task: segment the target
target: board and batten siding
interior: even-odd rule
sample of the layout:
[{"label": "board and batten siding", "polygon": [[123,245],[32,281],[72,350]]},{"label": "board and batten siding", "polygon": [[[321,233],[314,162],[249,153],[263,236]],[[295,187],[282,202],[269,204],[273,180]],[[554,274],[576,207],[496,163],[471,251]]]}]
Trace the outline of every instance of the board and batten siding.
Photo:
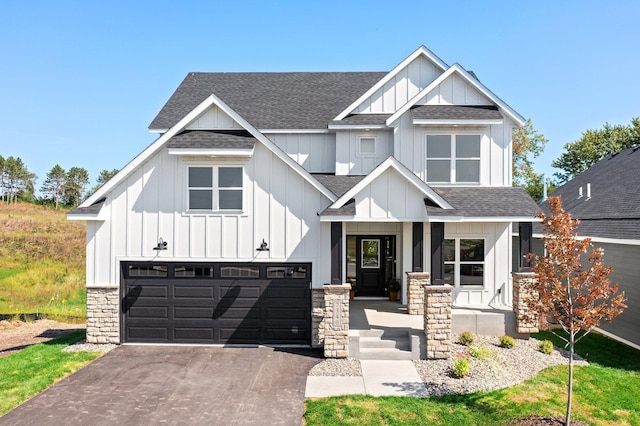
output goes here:
[{"label": "board and batten siding", "polygon": [[389,81],[361,104],[355,111],[358,113],[385,113],[392,114],[405,104],[429,84],[442,74],[442,71],[427,59],[420,56],[408,64],[408,66],[401,70]]},{"label": "board and batten siding", "polygon": [[422,100],[417,103],[420,105],[492,105],[491,101],[461,77],[455,74],[452,74],[448,77],[426,95]]},{"label": "board and batten siding", "polygon": [[[344,130],[336,132],[336,140],[335,171],[335,175],[366,175],[386,159],[393,154],[393,135],[390,131],[374,130],[367,131],[361,130]],[[375,138],[376,150],[375,154],[361,154],[359,151],[360,138]]]},{"label": "board and batten siding", "polygon": [[336,167],[336,135],[333,133],[306,134],[300,133],[290,133],[268,134],[267,132],[266,136],[293,159],[311,173],[335,173]]},{"label": "board and batten siding", "polygon": [[413,124],[410,113],[405,113],[398,121],[394,133],[394,141],[393,146],[394,156],[422,179],[426,181],[426,134],[479,134],[481,137],[480,186],[511,186],[511,134],[515,124],[505,117],[503,124],[499,124],[479,126],[459,126],[427,125],[417,126]]},{"label": "board and batten siding", "polygon": [[[109,210],[109,219],[103,222],[87,222],[87,286],[117,285],[119,280],[118,260],[216,261],[283,261],[313,262],[312,279],[314,287],[330,281],[328,264],[330,251],[329,224],[321,224],[317,212],[328,206],[329,200],[263,145],[257,142],[252,159],[222,161],[209,158],[183,158],[171,155],[164,149],[154,155],[109,194],[103,208]],[[202,165],[242,165],[244,169],[243,214],[222,213],[186,213],[187,173],[186,169],[189,164]],[[167,251],[153,251],[160,238],[167,242]],[[269,244],[270,252],[255,251],[263,239]]]},{"label": "board and batten siding", "polygon": [[244,130],[243,127],[215,105],[214,105],[193,121],[186,127],[186,130],[199,130],[222,129],[233,129]]}]

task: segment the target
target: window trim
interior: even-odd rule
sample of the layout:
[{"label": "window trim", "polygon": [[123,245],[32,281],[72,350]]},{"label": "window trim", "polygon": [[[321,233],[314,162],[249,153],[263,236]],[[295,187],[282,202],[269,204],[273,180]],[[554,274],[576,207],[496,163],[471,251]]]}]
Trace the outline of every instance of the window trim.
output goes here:
[{"label": "window trim", "polygon": [[[454,261],[443,261],[443,266],[450,265],[454,265],[454,269],[453,273],[454,277],[453,283],[449,283],[459,290],[472,289],[483,289],[486,287],[487,243],[486,245],[487,237],[465,236],[445,236],[445,240],[454,240],[454,253],[455,257]],[[481,240],[483,243],[484,252],[482,261],[460,261],[460,244],[461,240]],[[482,265],[483,269],[482,284],[466,284],[462,285],[460,282],[460,265]]]},{"label": "window trim", "polygon": [[[424,141],[424,156],[425,158],[424,181],[429,184],[450,184],[479,185],[482,181],[482,152],[484,133],[477,131],[459,132],[425,132]],[[457,157],[456,141],[458,135],[463,136],[479,136],[479,141],[480,155],[477,157]],[[450,157],[428,157],[428,136],[449,136],[450,150]],[[428,162],[431,160],[447,160],[450,162],[449,167],[449,181],[432,181],[428,180]],[[457,179],[457,161],[463,161],[461,160],[478,161],[478,181],[465,181],[459,182]]]},{"label": "window trim", "polygon": [[[187,214],[243,214],[246,207],[247,198],[246,193],[246,185],[247,179],[245,171],[245,165],[233,163],[225,164],[216,164],[196,162],[185,163],[184,174],[184,187],[185,195],[184,206],[185,204],[184,212]],[[205,168],[212,168],[212,188],[200,187],[189,187],[189,170],[192,168]],[[219,183],[219,168],[237,168],[241,169],[242,183],[242,187],[228,187],[220,188]],[[190,206],[190,190],[212,190],[212,209],[192,209]],[[241,200],[242,204],[241,209],[221,209],[219,206],[221,190],[241,190],[242,196]]]}]

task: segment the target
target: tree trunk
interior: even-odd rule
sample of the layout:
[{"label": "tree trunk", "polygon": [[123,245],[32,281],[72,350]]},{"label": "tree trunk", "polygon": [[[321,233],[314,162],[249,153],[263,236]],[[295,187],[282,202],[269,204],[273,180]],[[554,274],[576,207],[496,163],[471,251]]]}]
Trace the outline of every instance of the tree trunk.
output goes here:
[{"label": "tree trunk", "polygon": [[575,335],[572,331],[569,334],[570,341],[569,360],[569,371],[568,386],[567,407],[565,421],[565,425],[568,426],[570,425],[570,417],[572,401],[572,394],[573,372],[573,361],[574,351]]}]

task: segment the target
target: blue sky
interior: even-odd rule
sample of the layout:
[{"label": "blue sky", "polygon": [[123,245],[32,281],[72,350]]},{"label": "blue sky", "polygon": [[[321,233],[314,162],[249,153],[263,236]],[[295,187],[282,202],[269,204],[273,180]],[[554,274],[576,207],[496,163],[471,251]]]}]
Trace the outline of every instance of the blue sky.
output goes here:
[{"label": "blue sky", "polygon": [[0,156],[19,156],[38,177],[37,189],[56,162],[66,169],[73,166],[86,167],[93,181],[102,169],[121,168],[157,137],[146,130],[149,123],[189,71],[388,71],[423,44],[449,64],[457,62],[468,70],[473,70],[483,83],[533,123],[550,141],[536,164],[537,171],[552,174],[550,162],[561,154],[564,143],[576,140],[587,128],[600,128],[604,123],[627,124],[640,113],[640,24],[640,1],[545,1],[527,2],[501,1],[313,1],[201,1],[3,1],[0,10]]}]

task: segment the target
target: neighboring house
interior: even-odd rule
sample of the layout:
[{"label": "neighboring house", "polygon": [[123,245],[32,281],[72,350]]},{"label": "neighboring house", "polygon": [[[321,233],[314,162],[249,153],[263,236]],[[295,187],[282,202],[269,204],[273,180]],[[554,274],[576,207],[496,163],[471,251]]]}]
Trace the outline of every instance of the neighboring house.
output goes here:
[{"label": "neighboring house", "polygon": [[506,306],[511,304],[512,222],[522,222],[529,231],[538,207],[522,189],[511,187],[512,130],[524,124],[524,118],[482,84],[476,76],[457,64],[450,66],[422,46],[389,72],[189,73],[150,125],[159,138],[67,217],[87,221],[87,295],[88,337],[91,341],[198,343],[274,343],[320,345],[316,323],[312,321],[312,296],[327,284],[355,283],[358,296],[384,296],[387,283],[395,277],[403,281],[402,300],[407,301],[406,271],[430,271],[432,283],[451,283],[454,306]]},{"label": "neighboring house", "polygon": [[[610,323],[602,323],[601,329],[618,337],[629,341],[636,345],[640,344],[640,145],[607,156],[554,191],[551,195],[561,197],[564,210],[580,221],[577,229],[579,238],[591,238],[594,246],[603,248],[605,253],[604,259],[605,265],[614,267],[610,279],[619,285],[626,295],[628,308]],[[534,252],[541,253],[543,249],[540,239],[543,233],[542,225],[538,223],[534,225]],[[540,204],[544,211],[548,212],[548,205],[544,202]]]}]

